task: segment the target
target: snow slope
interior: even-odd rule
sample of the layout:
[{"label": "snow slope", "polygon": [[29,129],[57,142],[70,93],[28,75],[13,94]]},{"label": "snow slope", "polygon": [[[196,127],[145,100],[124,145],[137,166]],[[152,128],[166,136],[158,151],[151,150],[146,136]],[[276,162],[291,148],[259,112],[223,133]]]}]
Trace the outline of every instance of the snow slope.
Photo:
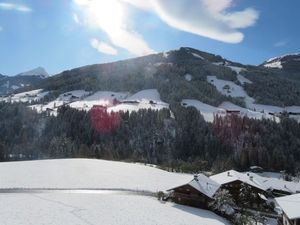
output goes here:
[{"label": "snow slope", "polygon": [[204,103],[197,100],[187,99],[183,100],[182,99],[181,105],[185,107],[195,107],[203,116],[205,121],[209,122],[213,122],[214,118],[214,117],[216,114],[221,115],[225,115],[226,113],[225,111],[221,109]]},{"label": "snow slope", "polygon": [[114,99],[120,101],[124,99],[125,99],[128,94],[127,93],[119,92],[103,91],[99,91],[79,101],[76,101],[70,104],[70,107],[78,109],[90,110],[94,105],[98,105],[105,106],[105,107],[112,106],[113,104]]},{"label": "snow slope", "polygon": [[154,198],[141,196],[125,195],[108,195],[86,194],[6,194],[0,196],[1,218],[1,224],[6,225],[35,225],[39,224],[52,225],[142,225],[166,225],[170,224],[175,225],[189,225],[193,224],[210,225],[230,225],[227,221],[213,213],[205,210],[178,205],[171,203],[162,203]]},{"label": "snow slope", "polygon": [[191,106],[197,108],[203,116],[206,122],[213,122],[215,114],[216,115],[221,116],[225,116],[227,111],[239,111],[239,116],[244,117],[246,117],[260,120],[264,118],[267,119],[273,119],[277,121],[278,121],[278,118],[268,114],[268,113],[257,112],[241,107],[230,102],[224,102],[217,107],[212,106],[204,103],[197,100],[187,99],[186,99],[181,102],[181,106],[187,107]]},{"label": "snow slope", "polygon": [[240,86],[231,81],[223,80],[219,79],[215,76],[207,76],[207,81],[216,87],[219,92],[224,95],[234,97],[243,97],[245,100],[245,102],[254,102],[254,99],[249,96],[243,88],[243,87]]},{"label": "snow slope", "polygon": [[[141,225],[164,225],[168,224],[179,225],[201,224],[212,225],[230,225],[227,221],[211,212],[172,203],[161,202],[153,197],[129,194],[125,192],[104,191],[100,192],[93,191],[79,192],[50,192],[39,193],[0,193],[1,224],[10,225],[34,225],[39,224],[56,225],[60,224],[69,225]],[[168,189],[186,183],[192,179],[192,175],[172,173],[152,167],[139,164],[87,159],[62,159],[60,160],[49,160],[16,162],[0,163],[0,189],[7,188],[59,188],[111,188],[155,191]]]},{"label": "snow slope", "polygon": [[147,109],[156,110],[169,109],[169,104],[166,103],[161,100],[159,92],[155,89],[146,89],[148,90],[143,90],[126,98],[126,99],[122,100],[121,104],[116,105],[108,108],[107,111],[110,112],[115,112],[122,111],[126,112],[126,111],[130,112],[137,111],[141,109]]},{"label": "snow slope", "polygon": [[43,89],[36,89],[38,90],[27,91],[29,92],[24,92],[16,94],[13,94],[9,96],[2,99],[2,101],[14,103],[12,102],[29,102],[29,103],[34,101],[38,101],[42,99],[44,97],[50,92],[46,91],[43,91]]},{"label": "snow slope", "polygon": [[0,163],[0,188],[120,188],[136,190],[156,191],[161,190],[165,190],[188,182],[194,178],[190,175],[184,174],[172,173],[152,167],[139,164],[127,163],[111,161],[86,159],[63,159],[61,160],[50,160],[34,161],[16,162]]},{"label": "snow slope", "polygon": [[[300,106],[289,106],[284,108],[282,107],[274,106],[270,105],[256,104],[254,98],[250,97],[246,92],[243,87],[236,84],[234,82],[225,80],[219,79],[215,76],[207,76],[207,81],[216,87],[217,90],[222,94],[226,96],[237,97],[245,98],[244,99],[247,109],[254,112],[260,112],[266,115],[270,113],[274,114],[278,114],[283,112],[283,111],[296,113],[294,112],[300,113]],[[247,82],[247,79],[245,77],[239,78],[240,82],[243,83]],[[295,120],[296,119],[300,120],[299,116],[295,116]],[[239,73],[237,74],[241,76]]]},{"label": "snow slope", "polygon": [[150,100],[158,102],[162,102],[161,101],[159,92],[155,89],[146,89],[148,90],[143,90],[134,94],[124,100],[127,101],[139,101]]}]

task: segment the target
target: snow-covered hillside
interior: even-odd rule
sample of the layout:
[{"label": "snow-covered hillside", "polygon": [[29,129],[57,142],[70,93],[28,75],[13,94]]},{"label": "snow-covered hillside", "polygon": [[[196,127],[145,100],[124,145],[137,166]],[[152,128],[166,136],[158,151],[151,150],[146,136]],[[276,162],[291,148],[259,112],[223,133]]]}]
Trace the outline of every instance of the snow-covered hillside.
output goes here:
[{"label": "snow-covered hillside", "polygon": [[86,159],[66,159],[62,160],[50,160],[36,161],[18,162],[0,163],[0,188],[120,188],[136,190],[143,190],[157,192],[155,191],[164,190],[189,182],[193,177],[190,175],[184,174],[172,173],[152,167],[139,164],[127,163],[111,161]]},{"label": "snow-covered hillside", "polygon": [[[284,112],[296,114],[294,113],[300,113],[300,106],[293,106],[281,107],[269,105],[257,104],[255,103],[255,99],[249,96],[242,86],[230,81],[219,79],[215,76],[207,76],[207,81],[216,87],[216,88],[222,95],[234,97],[239,97],[244,99],[247,109],[243,109],[242,111],[248,110],[247,116],[251,118],[274,118],[270,115],[277,115]],[[237,73],[237,77],[241,84],[248,83],[253,83],[239,73],[243,70],[243,68],[235,67],[229,67]],[[296,120],[300,121],[300,116],[290,116]],[[261,113],[263,114],[257,114],[257,112]],[[278,118],[275,119],[278,120]]]},{"label": "snow-covered hillside", "polygon": [[13,94],[7,97],[2,97],[4,98],[0,99],[1,101],[13,103],[16,102],[26,102],[30,103],[36,101],[38,101],[45,97],[49,92],[47,91],[43,91],[43,89],[36,89],[38,90],[34,90],[26,92],[19,93],[17,94]]},{"label": "snow-covered hillside", "polygon": [[284,68],[284,64],[288,63],[290,61],[300,61],[300,55],[299,53],[296,53],[292,54],[288,54],[277,57],[274,57],[267,60],[262,64],[264,67],[271,68],[283,69]]},{"label": "snow-covered hillside", "polygon": [[[58,225],[56,224],[72,225],[76,224],[81,225],[91,224],[96,225],[138,225],[142,224],[149,225],[164,225],[168,224],[179,225],[201,224],[212,225],[230,225],[227,221],[209,211],[193,208],[172,203],[161,202],[153,197],[110,191],[54,192],[34,193],[12,193],[13,189],[10,193],[0,194],[1,224],[26,225],[37,224]],[[68,188],[111,188],[154,191],[165,190],[189,181],[193,178],[192,175],[171,173],[152,167],[139,164],[86,159],[66,159],[62,160],[52,160],[0,163],[0,190],[4,188],[15,188],[22,187],[29,188],[55,188],[59,187]]]},{"label": "snow-covered hillside", "polygon": [[64,105],[68,105],[73,108],[80,110],[84,110],[88,111],[94,106],[101,106],[106,107],[108,112],[112,112],[127,111],[131,112],[133,111],[137,111],[141,109],[150,109],[155,110],[168,109],[169,105],[161,100],[159,92],[155,89],[151,89],[147,90],[143,90],[139,92],[132,95],[128,93],[121,92],[101,91],[92,94],[83,90],[77,90],[61,94],[57,99],[48,103],[44,105],[35,105],[29,106],[39,112],[50,111],[52,115],[56,115],[58,107]]},{"label": "snow-covered hillside", "polygon": [[213,122],[215,116],[224,116],[231,113],[232,112],[236,112],[236,114],[242,117],[246,117],[259,120],[264,119],[269,119],[277,121],[279,121],[279,119],[267,113],[253,111],[236,105],[230,102],[224,102],[217,107],[211,106],[202,102],[201,102],[197,100],[187,99],[182,101],[182,106],[187,107],[191,106],[196,108],[203,116],[205,121],[209,122]]},{"label": "snow-covered hillside", "polygon": [[171,203],[162,203],[154,198],[142,196],[115,194],[8,194],[4,195],[0,195],[1,219],[1,223],[9,225],[34,225],[38,224],[53,225],[123,225],[166,225],[170,224],[175,225],[189,225],[193,224],[210,225],[229,225],[229,223],[224,219],[209,211],[199,209],[185,206],[178,205]]},{"label": "snow-covered hillside", "polygon": [[185,107],[195,107],[203,116],[206,122],[213,122],[215,114],[216,115],[221,115],[219,116],[226,115],[226,111],[220,108],[215,107],[204,103],[197,100],[190,99],[186,99],[182,101],[181,105]]}]

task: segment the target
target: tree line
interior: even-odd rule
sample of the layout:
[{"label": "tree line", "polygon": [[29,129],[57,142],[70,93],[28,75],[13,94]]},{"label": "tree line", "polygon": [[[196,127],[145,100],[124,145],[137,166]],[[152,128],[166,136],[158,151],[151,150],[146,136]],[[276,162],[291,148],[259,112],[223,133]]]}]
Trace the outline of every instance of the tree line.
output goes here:
[{"label": "tree line", "polygon": [[103,108],[93,108],[90,112],[76,110],[65,106],[60,108],[56,117],[46,114],[48,113],[39,114],[33,111],[23,104],[14,104],[0,103],[0,161],[45,159],[62,158],[72,158],[77,157],[129,161],[135,161],[156,164],[170,170],[189,172],[197,172],[203,170],[212,170],[217,172],[233,168],[244,171],[253,165],[261,166],[267,170],[279,171],[284,170],[294,174],[300,169],[300,125],[296,121],[282,117],[280,124],[270,120],[256,120],[234,116],[216,117],[213,123],[207,123],[196,109],[192,107],[185,108],[175,104],[171,108],[172,113],[168,110],[155,111],[149,110],[141,110],[137,112],[108,114]]}]

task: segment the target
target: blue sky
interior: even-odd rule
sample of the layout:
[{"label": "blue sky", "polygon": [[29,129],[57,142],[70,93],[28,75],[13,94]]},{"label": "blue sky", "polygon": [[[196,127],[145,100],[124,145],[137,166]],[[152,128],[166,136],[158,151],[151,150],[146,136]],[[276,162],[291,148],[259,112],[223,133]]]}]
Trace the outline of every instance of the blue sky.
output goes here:
[{"label": "blue sky", "polygon": [[182,46],[189,47],[221,55],[228,59],[248,64],[258,64],[271,57],[288,53],[300,52],[300,31],[299,27],[300,15],[298,11],[300,7],[300,1],[296,0],[173,0],[60,0],[34,0],[0,1],[0,74],[13,75],[40,66],[44,67],[51,75],[69,69],[90,64],[107,62],[134,57],[151,53],[164,51],[178,48]]}]

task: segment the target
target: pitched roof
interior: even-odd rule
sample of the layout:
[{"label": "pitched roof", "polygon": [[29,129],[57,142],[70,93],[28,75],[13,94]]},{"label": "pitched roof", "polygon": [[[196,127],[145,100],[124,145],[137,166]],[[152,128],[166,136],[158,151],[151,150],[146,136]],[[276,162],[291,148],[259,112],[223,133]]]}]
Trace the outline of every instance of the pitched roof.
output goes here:
[{"label": "pitched roof", "polygon": [[[210,198],[213,198],[213,196],[219,188],[220,186],[221,185],[212,180],[208,177],[202,174],[195,175],[195,178],[188,183],[183,185],[189,185]],[[175,187],[176,188],[169,189],[172,190],[179,187]],[[178,186],[180,187],[182,186]]]},{"label": "pitched roof", "polygon": [[282,209],[288,217],[288,218],[292,220],[300,218],[300,209],[299,211],[300,205],[300,194],[293,194],[295,195],[291,195],[283,197],[277,198],[275,199],[278,204]]},{"label": "pitched roof", "polygon": [[250,173],[250,176],[256,177],[254,178],[259,181],[262,186],[266,189],[283,191],[286,192],[291,193],[295,193],[300,192],[300,184],[299,182],[287,181],[277,178],[271,177],[264,177],[254,173]]},{"label": "pitched roof", "polygon": [[251,173],[241,173],[234,170],[230,170],[222,173],[217,174],[212,176],[210,176],[210,178],[221,185],[229,183],[236,181],[240,181],[247,184],[262,190],[265,191],[268,189],[260,183],[260,180],[255,177],[257,176],[252,176]]}]

